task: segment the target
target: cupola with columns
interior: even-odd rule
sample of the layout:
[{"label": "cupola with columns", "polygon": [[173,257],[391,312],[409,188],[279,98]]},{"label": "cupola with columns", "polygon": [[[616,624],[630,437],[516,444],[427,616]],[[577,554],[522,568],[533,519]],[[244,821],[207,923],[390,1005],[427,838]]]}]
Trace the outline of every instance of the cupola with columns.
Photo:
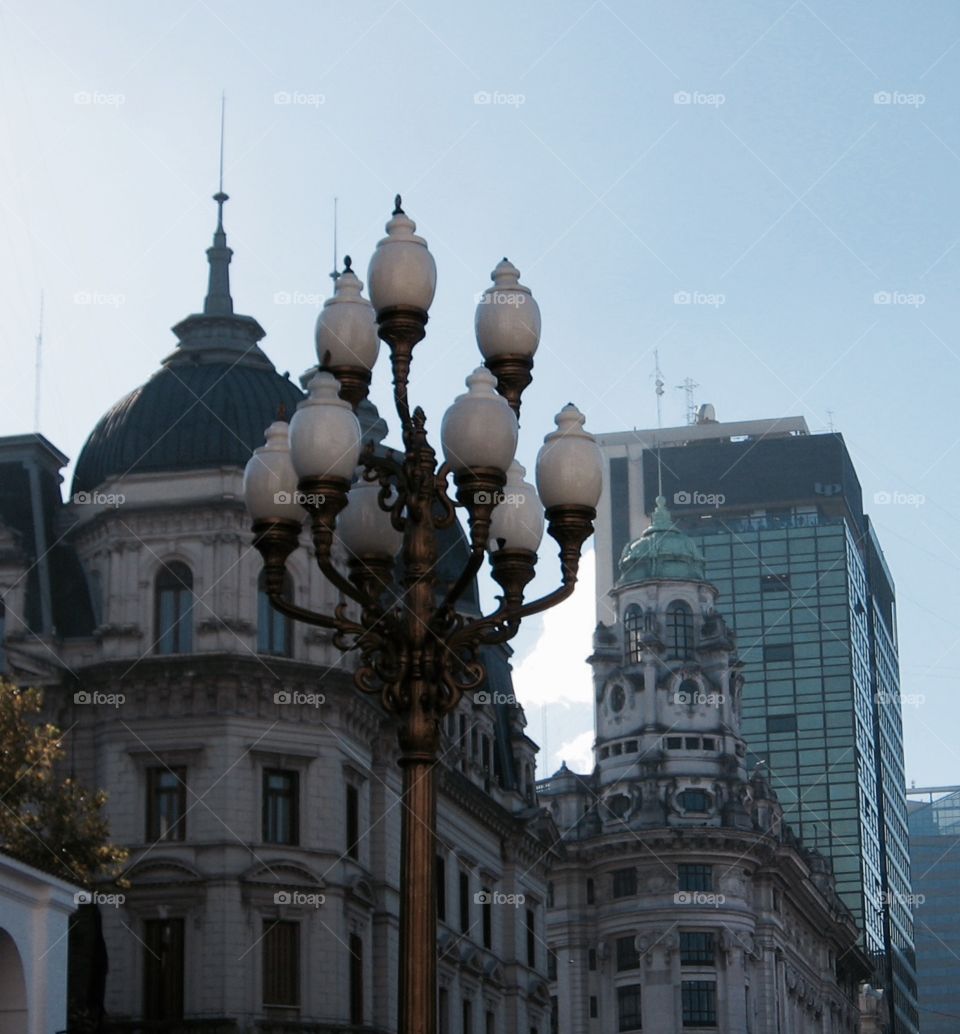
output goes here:
[{"label": "cupola with columns", "polygon": [[622,551],[619,576],[612,591],[617,618],[612,626],[598,626],[591,661],[594,679],[597,774],[609,820],[636,826],[749,826],[749,792],[740,719],[742,677],[734,637],[716,609],[718,590],[705,579],[704,560],[695,542],[675,526],[663,498],[659,496],[650,526]]}]

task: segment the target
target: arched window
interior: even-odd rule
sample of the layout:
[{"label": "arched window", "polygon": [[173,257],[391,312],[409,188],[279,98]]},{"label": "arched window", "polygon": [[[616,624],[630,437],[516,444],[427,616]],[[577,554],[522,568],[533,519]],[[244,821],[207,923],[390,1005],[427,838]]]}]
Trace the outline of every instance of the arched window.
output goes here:
[{"label": "arched window", "polygon": [[682,601],[674,601],[667,607],[666,622],[667,645],[670,655],[678,659],[691,659],[693,655],[694,639],[693,616],[690,606]]},{"label": "arched window", "polygon": [[156,652],[162,654],[189,653],[192,649],[192,636],[193,583],[192,572],[185,564],[175,561],[161,567],[156,577],[155,589],[156,639]]},{"label": "arched window", "polygon": [[[266,592],[265,572],[261,571],[258,581],[257,648],[259,653],[288,657],[292,656],[292,645],[291,622],[286,616],[273,607]],[[282,595],[285,600],[293,601],[293,586],[291,577],[288,572],[284,578]]]},{"label": "arched window", "polygon": [[623,620],[626,657],[628,663],[639,663],[642,656],[642,645],[641,638],[643,630],[643,612],[641,607],[636,604],[631,604],[627,609]]}]

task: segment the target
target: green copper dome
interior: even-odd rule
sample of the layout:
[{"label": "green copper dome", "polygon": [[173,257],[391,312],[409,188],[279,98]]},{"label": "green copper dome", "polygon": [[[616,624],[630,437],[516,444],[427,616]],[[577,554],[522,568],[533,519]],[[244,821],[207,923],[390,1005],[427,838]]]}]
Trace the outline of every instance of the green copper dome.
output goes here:
[{"label": "green copper dome", "polygon": [[620,576],[617,582],[618,586],[637,583],[648,580],[661,579],[684,581],[705,581],[705,561],[700,549],[694,540],[675,526],[663,496],[658,496],[651,524],[640,537],[625,547],[619,561]]}]

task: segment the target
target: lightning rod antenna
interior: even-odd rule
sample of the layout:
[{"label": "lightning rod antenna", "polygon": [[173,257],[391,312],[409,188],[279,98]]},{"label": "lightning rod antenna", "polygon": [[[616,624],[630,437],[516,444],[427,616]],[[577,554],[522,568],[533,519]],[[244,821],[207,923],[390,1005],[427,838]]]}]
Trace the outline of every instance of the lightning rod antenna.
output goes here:
[{"label": "lightning rod antenna", "polygon": [[40,433],[40,426],[42,368],[42,351],[44,308],[44,292],[41,288],[38,330],[35,341],[35,387],[34,410],[34,433]]},{"label": "lightning rod antenna", "polygon": [[224,145],[225,123],[225,91],[222,91],[221,100],[220,127],[219,169],[219,193],[223,195],[224,165]]},{"label": "lightning rod antenna", "polygon": [[335,196],[333,200],[333,269],[330,275],[331,279],[336,282],[340,275],[338,271],[338,198]]},{"label": "lightning rod antenna", "polygon": [[665,383],[659,362],[659,351],[655,348],[655,369],[654,373],[657,411],[657,463],[658,485],[658,498],[662,496],[662,473],[661,450],[662,410],[662,398],[665,388]]}]

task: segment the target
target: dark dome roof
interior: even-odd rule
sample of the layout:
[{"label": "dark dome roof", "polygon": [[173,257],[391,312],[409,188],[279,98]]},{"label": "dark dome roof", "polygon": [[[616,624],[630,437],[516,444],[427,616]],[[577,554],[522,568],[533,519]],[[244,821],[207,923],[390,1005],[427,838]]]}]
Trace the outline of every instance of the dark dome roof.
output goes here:
[{"label": "dark dome roof", "polygon": [[97,423],[80,453],[74,474],[73,493],[93,490],[109,478],[129,474],[245,465],[254,449],[263,443],[264,431],[284,406],[288,420],[304,395],[294,382],[279,375],[271,365],[235,361],[169,362],[148,381],[115,404]]},{"label": "dark dome roof", "polygon": [[163,472],[246,465],[253,450],[264,442],[264,429],[277,418],[282,406],[288,420],[304,394],[291,380],[278,374],[258,345],[265,331],[253,317],[235,314],[228,280],[232,251],[227,245],[222,216],[226,195],[220,192],[214,198],[218,205],[218,218],[212,246],[207,251],[209,268],[208,289],[202,312],[188,316],[172,328],[179,344],[149,381],[116,403],[99,421],[81,451],[74,474],[73,493],[94,490],[108,478],[137,473]]}]

